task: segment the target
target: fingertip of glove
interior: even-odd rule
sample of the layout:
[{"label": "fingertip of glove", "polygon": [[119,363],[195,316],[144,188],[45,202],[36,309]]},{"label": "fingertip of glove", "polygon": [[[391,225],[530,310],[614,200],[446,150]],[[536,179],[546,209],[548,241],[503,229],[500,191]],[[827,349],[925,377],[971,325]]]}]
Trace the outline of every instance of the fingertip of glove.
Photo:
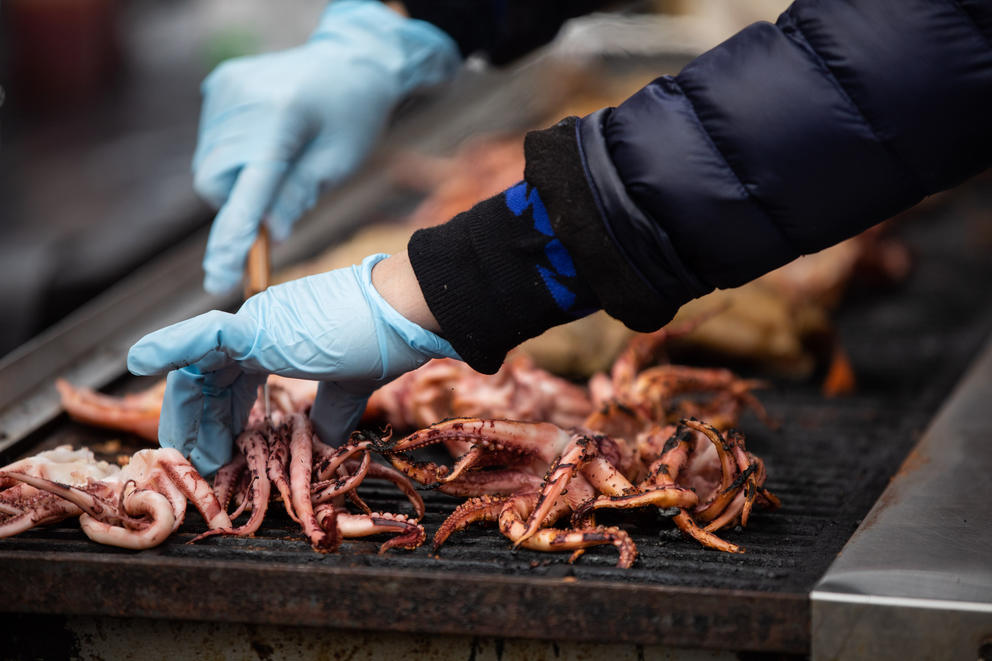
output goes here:
[{"label": "fingertip of glove", "polygon": [[139,376],[145,376],[160,373],[163,371],[160,361],[156,360],[154,348],[146,341],[149,336],[147,335],[131,346],[128,352],[126,360],[127,369],[133,374]]},{"label": "fingertip of glove", "polygon": [[205,265],[205,274],[203,283],[203,287],[206,292],[215,295],[220,295],[225,294],[233,290],[238,284],[240,280],[240,274],[234,274],[227,270],[219,270]]},{"label": "fingertip of glove", "polygon": [[293,226],[298,216],[294,216],[274,209],[267,218],[266,224],[274,241],[281,242],[289,238]]},{"label": "fingertip of glove", "polygon": [[229,463],[233,454],[233,450],[229,443],[225,446],[213,448],[214,452],[207,452],[198,446],[194,448],[189,455],[190,461],[200,474],[205,477],[210,477],[220,468]]},{"label": "fingertip of glove", "polygon": [[140,348],[138,353],[135,351],[135,347],[132,347],[129,351],[127,356],[126,363],[127,368],[130,373],[138,376],[142,376],[150,374],[143,362],[140,356]]},{"label": "fingertip of glove", "polygon": [[168,433],[164,433],[160,426],[159,435],[159,445],[163,448],[174,449],[186,456],[188,456],[188,444],[184,442],[176,442]]},{"label": "fingertip of glove", "polygon": [[220,209],[227,199],[233,186],[233,175],[227,173],[220,175],[210,172],[202,165],[206,156],[201,156],[198,150],[192,165],[193,175],[193,188],[201,198],[216,209]]}]

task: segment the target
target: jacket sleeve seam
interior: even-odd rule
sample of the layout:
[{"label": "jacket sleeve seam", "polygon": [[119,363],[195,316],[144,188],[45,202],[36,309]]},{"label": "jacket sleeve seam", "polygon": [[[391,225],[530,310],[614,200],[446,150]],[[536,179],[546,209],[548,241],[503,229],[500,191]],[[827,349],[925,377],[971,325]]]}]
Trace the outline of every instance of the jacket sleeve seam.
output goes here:
[{"label": "jacket sleeve seam", "polygon": [[[626,264],[647,288],[661,299],[662,295],[651,281],[641,270],[623,245],[618,239],[615,233],[601,192],[598,187],[596,179],[591,173],[587,159],[586,150],[580,135],[581,128],[584,122],[581,120],[576,123],[574,132],[579,158],[579,162],[585,176],[586,182],[595,202],[599,218],[608,238]],[[611,161],[608,166],[614,167]],[[597,129],[602,131],[602,126]],[[598,116],[598,112],[593,114]]]},{"label": "jacket sleeve seam", "polygon": [[863,110],[850,94],[826,61],[818,52],[803,31],[798,21],[793,19],[789,23],[794,29],[795,37],[790,37],[790,31],[782,30],[786,37],[795,42],[800,48],[808,53],[823,74],[836,90],[841,97],[857,114],[874,139],[896,163],[900,164],[905,172],[911,175],[914,186],[922,197],[926,196],[926,189],[922,184],[920,177],[908,165],[877,132],[875,128]]},{"label": "jacket sleeve seam", "polygon": [[707,129],[696,109],[695,104],[684,86],[675,77],[674,82],[678,86],[689,105],[692,115],[705,139],[709,144],[713,151],[717,155],[734,178],[741,191],[759,210],[793,253],[799,254],[792,242],[776,221],[771,213],[747,187],[737,172],[730,163],[726,156]]}]

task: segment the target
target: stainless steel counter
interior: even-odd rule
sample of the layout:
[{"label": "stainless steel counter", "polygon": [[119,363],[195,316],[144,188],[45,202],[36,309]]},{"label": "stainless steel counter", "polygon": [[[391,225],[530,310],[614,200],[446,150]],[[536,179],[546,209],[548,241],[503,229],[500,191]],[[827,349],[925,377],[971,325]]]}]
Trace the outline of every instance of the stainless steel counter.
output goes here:
[{"label": "stainless steel counter", "polygon": [[812,650],[814,659],[992,659],[992,509],[988,500],[992,490],[992,343],[988,344],[859,528],[812,592]]}]

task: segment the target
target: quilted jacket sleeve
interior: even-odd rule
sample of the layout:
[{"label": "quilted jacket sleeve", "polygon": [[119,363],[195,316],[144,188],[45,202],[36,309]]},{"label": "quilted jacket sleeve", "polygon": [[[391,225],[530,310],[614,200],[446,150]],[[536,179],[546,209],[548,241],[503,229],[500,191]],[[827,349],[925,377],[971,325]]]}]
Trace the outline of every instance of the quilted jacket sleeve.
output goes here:
[{"label": "quilted jacket sleeve", "polygon": [[[530,233],[526,250],[511,226],[531,217],[502,213],[503,205],[489,201],[455,218],[443,229],[418,233],[410,243],[410,257],[428,302],[456,349],[477,369],[494,370],[505,351],[523,339],[512,318],[528,319],[527,335],[599,306],[639,331],[664,325],[683,303],[710,290],[738,286],[795,258],[834,244],[988,167],[992,161],[992,0],[798,0],[774,23],[756,23],[688,64],[679,75],[657,78],[622,104],[530,134],[526,141],[525,191],[548,219],[543,239]],[[513,279],[479,264],[509,264],[499,256],[513,255],[517,279],[533,284],[526,302],[502,285]],[[452,253],[473,266],[468,274],[436,266]],[[547,258],[550,244],[567,257],[570,270],[558,270]],[[566,286],[573,306],[564,308],[553,287]]]},{"label": "quilted jacket sleeve", "polygon": [[[695,60],[676,76],[658,78],[615,109],[606,109],[576,122],[577,139],[603,227],[655,297],[660,317],[640,310],[616,309],[617,317],[655,326],[684,302],[711,289],[738,286],[800,256],[831,246],[992,164],[992,2],[975,0],[798,0],[774,23],[756,23]],[[594,264],[587,277],[598,280]]]}]

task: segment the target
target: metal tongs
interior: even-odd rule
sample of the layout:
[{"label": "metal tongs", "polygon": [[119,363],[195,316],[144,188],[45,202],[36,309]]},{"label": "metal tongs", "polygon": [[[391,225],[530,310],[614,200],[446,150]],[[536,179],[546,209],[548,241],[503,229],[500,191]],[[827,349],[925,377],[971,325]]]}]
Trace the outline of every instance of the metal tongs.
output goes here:
[{"label": "metal tongs", "polygon": [[[245,264],[244,285],[244,298],[246,299],[265,290],[269,286],[271,270],[270,257],[270,242],[268,230],[265,226],[261,224],[257,237],[250,250]],[[263,383],[263,401],[266,421],[271,423],[271,412],[268,379]]]}]

